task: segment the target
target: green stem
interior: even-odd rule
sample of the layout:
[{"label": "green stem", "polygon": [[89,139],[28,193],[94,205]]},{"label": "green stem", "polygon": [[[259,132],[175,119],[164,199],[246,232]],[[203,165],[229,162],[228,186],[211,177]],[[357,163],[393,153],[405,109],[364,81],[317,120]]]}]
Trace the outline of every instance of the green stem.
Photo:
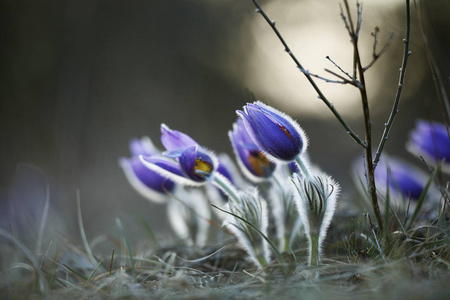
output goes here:
[{"label": "green stem", "polygon": [[238,195],[238,190],[234,187],[232,183],[227,180],[224,176],[216,172],[215,173],[212,179],[212,183],[217,187],[223,191],[228,197],[238,203],[241,203],[240,199]]},{"label": "green stem", "polygon": [[290,234],[286,235],[285,234],[284,239],[283,252],[288,252],[290,248],[291,239],[290,238]]},{"label": "green stem", "polygon": [[319,264],[320,259],[319,250],[319,236],[316,234],[310,234],[310,240],[309,238],[310,248],[310,258],[309,265],[312,266],[318,266]]},{"label": "green stem", "polygon": [[264,268],[268,265],[268,263],[266,259],[263,254],[262,255],[258,255],[257,257],[258,261],[263,269]]},{"label": "green stem", "polygon": [[309,178],[310,176],[309,170],[303,162],[300,156],[301,155],[298,155],[295,160],[296,164],[297,164],[304,175],[305,177]]}]

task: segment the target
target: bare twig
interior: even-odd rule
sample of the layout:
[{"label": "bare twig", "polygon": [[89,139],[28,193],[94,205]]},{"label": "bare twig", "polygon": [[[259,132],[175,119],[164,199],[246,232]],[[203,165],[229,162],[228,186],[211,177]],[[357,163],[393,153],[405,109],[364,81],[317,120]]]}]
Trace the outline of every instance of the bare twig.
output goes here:
[{"label": "bare twig", "polygon": [[312,73],[307,70],[300,69],[301,72],[307,74],[308,74],[312,77],[314,77],[328,83],[345,84],[354,84],[353,81],[348,80],[337,74],[331,71],[327,70],[325,70],[332,74],[341,79],[343,80],[334,80],[326,78],[316,74]]},{"label": "bare twig", "polygon": [[378,42],[378,38],[379,28],[375,26],[375,30],[373,34],[372,32],[372,36],[374,37],[374,43],[372,57],[373,58],[371,62],[366,66],[362,69],[365,71],[371,67],[388,49],[390,46],[394,37],[394,35],[392,32],[388,41],[379,53],[376,52],[376,47]]},{"label": "bare twig", "polygon": [[[366,143],[360,138],[358,136],[349,126],[343,119],[339,113],[338,113],[333,104],[328,101],[328,100],[323,94],[311,76],[307,73],[303,73],[318,94],[318,98],[322,100],[332,112],[341,124],[346,130],[349,135],[359,144],[363,147],[367,147]],[[280,33],[277,28],[274,21],[272,21],[264,11],[256,0],[252,0],[256,8],[256,12],[260,13],[266,21],[271,27],[283,45],[285,50],[293,60],[297,66],[300,70],[305,69],[300,63],[289,47]]]},{"label": "bare twig", "polygon": [[374,158],[373,163],[375,167],[379,161],[382,151],[387,140],[396,115],[398,112],[398,107],[403,87],[406,69],[408,58],[411,53],[409,50],[410,36],[410,1],[406,0],[406,14],[407,18],[406,27],[406,36],[404,40],[404,52],[402,65],[400,71],[400,75],[399,82],[396,95],[392,109],[388,120],[385,124],[385,128]]},{"label": "bare twig", "polygon": [[354,79],[349,73],[344,70],[335,62],[328,56],[325,57],[336,67],[344,74],[352,80],[354,80]]},{"label": "bare twig", "polygon": [[354,59],[354,79],[356,82],[356,76],[359,75],[359,84],[358,89],[360,92],[364,119],[365,135],[365,142],[367,146],[365,149],[365,154],[367,171],[368,187],[372,205],[373,212],[377,220],[378,226],[380,231],[383,231],[383,220],[378,203],[378,199],[376,189],[375,177],[374,175],[375,167],[372,160],[372,140],[371,121],[369,108],[367,91],[365,81],[364,70],[362,64],[358,45],[359,31],[362,19],[362,12],[361,7],[357,3],[357,20],[356,29],[355,29],[347,0],[344,0],[344,4],[347,16],[347,18],[341,8],[341,16],[342,16],[346,27],[351,38],[351,41],[353,45]]},{"label": "bare twig", "polygon": [[357,86],[357,82],[353,81],[354,80],[349,80],[332,71],[328,69],[323,69],[327,72],[335,76],[343,81],[344,83],[354,85],[352,86]]}]

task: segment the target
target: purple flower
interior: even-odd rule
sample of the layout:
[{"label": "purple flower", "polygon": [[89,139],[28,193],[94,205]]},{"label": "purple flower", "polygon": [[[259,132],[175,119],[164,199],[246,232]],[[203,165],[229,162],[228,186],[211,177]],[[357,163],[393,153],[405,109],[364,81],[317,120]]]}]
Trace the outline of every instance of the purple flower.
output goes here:
[{"label": "purple flower", "polygon": [[259,148],[253,141],[245,129],[243,120],[239,118],[236,123],[233,124],[233,130],[228,132],[239,166],[245,175],[251,180],[256,182],[270,177],[275,169],[276,165],[268,160],[267,156],[259,150]]},{"label": "purple flower", "polygon": [[132,156],[131,158],[122,158],[118,161],[130,183],[141,195],[150,200],[161,203],[166,201],[167,192],[173,192],[175,185],[173,181],[161,175],[157,172],[149,169],[143,164],[139,158],[140,155],[150,156],[159,154],[159,151],[154,147],[149,138],[145,137],[141,139],[133,139],[130,143],[130,149]]},{"label": "purple flower", "polygon": [[163,123],[161,129],[162,135],[161,140],[167,151],[163,153],[166,157],[158,157],[141,155],[140,158],[142,163],[148,168],[176,182],[186,185],[201,185],[209,179],[217,169],[219,163],[217,157],[210,151],[200,146],[191,138],[187,135],[176,130],[172,130]]},{"label": "purple flower", "polygon": [[[375,178],[378,190],[384,199],[385,195],[386,197],[388,186],[392,197],[407,200],[418,200],[420,197],[429,179],[429,175],[423,171],[402,160],[385,155],[383,155],[376,168],[375,173]],[[361,181],[364,182],[364,174],[362,161],[358,161],[355,168]],[[432,198],[439,198],[435,196],[436,189],[432,186],[431,186],[426,196],[430,199],[429,204],[434,201]]]},{"label": "purple flower", "polygon": [[418,199],[420,196],[426,184],[428,179],[423,173],[409,165],[398,160],[390,160],[387,164],[383,163],[379,164],[378,165],[375,171],[375,177],[376,181],[383,190],[387,190],[387,185],[389,184],[390,189],[401,193],[405,198]]},{"label": "purple flower", "polygon": [[161,123],[161,141],[167,151],[165,154],[169,156],[174,156],[176,157],[183,151],[188,147],[193,146],[198,146],[199,144],[189,136],[179,131],[170,129],[167,125]]},{"label": "purple flower", "polygon": [[436,122],[430,122],[422,120],[418,120],[416,123],[416,127],[410,134],[410,138],[406,145],[407,150],[417,156],[423,156],[426,161],[434,165],[438,164],[444,159],[445,161],[442,167],[443,171],[450,173],[450,141],[446,126],[444,124]]},{"label": "purple flower", "polygon": [[270,158],[275,161],[289,162],[295,160],[300,154],[306,150],[307,146],[307,138],[300,126],[291,118],[285,114],[271,107],[266,105],[259,101],[253,103],[249,103],[245,106],[243,111],[237,111],[238,116],[240,116],[249,135],[255,144]]}]

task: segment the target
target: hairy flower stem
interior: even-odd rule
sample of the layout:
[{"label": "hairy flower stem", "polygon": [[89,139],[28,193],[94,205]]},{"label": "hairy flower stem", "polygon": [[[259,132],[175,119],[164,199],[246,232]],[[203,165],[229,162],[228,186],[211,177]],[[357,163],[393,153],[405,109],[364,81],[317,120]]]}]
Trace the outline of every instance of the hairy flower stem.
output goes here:
[{"label": "hairy flower stem", "polygon": [[309,265],[312,266],[318,266],[319,264],[320,259],[319,242],[319,237],[318,235],[313,233],[314,234],[310,234],[309,240],[310,252],[310,256]]},{"label": "hairy flower stem", "polygon": [[298,155],[295,160],[295,161],[299,168],[301,170],[305,177],[310,177],[310,174],[307,167],[306,166],[303,162],[300,156],[301,155]]},{"label": "hairy flower stem", "polygon": [[216,172],[213,176],[212,181],[213,184],[221,190],[231,199],[237,203],[241,202],[239,195],[238,197],[238,192],[231,182],[228,181],[225,177],[220,174]]}]

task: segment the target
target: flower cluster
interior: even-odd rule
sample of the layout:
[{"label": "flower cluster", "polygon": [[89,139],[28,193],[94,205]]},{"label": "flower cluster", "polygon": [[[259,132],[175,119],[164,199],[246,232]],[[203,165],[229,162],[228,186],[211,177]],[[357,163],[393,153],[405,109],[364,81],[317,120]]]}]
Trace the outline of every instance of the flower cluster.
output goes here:
[{"label": "flower cluster", "polygon": [[292,250],[302,231],[306,234],[310,250],[309,264],[319,265],[320,249],[333,215],[339,190],[339,185],[328,176],[310,166],[306,153],[308,142],[306,135],[297,122],[287,115],[257,100],[237,112],[238,118],[228,133],[238,166],[245,178],[239,176],[233,163],[223,155],[217,155],[201,145],[185,133],[171,129],[165,124],[161,124],[161,142],[166,151],[159,152],[147,138],[131,142],[132,158],[122,159],[121,164],[131,184],[146,198],[162,203],[167,202],[170,221],[178,236],[190,244],[201,246],[205,244],[207,233],[207,222],[211,215],[205,207],[204,195],[192,187],[206,187],[207,199],[225,213],[220,212],[217,216],[223,220],[223,224],[236,238],[239,244],[248,254],[250,259],[259,269],[267,266],[272,258],[270,247],[275,254]]}]

